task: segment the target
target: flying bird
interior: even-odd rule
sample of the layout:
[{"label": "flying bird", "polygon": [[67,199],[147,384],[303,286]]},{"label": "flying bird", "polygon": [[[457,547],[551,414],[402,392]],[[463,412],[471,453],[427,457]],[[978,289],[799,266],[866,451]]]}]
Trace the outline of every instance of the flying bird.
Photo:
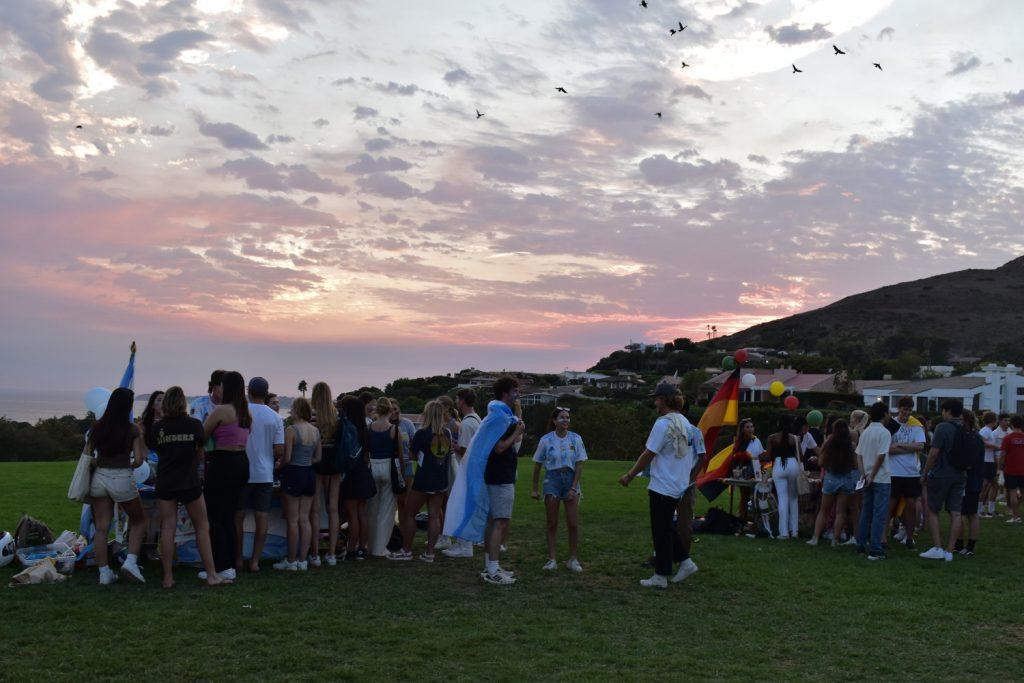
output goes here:
[{"label": "flying bird", "polygon": [[75,126],[76,131],[77,130],[82,130],[83,128],[84,127],[80,124],[79,124]]},{"label": "flying bird", "polygon": [[873,63],[873,66],[879,70],[881,71],[882,69],[882,67],[880,63]]},{"label": "flying bird", "polygon": [[478,119],[486,115],[478,111],[480,110],[475,110],[476,112],[476,118]]},{"label": "flying bird", "polygon": [[641,7],[646,9],[648,6],[646,0],[641,0],[639,4],[640,4]]},{"label": "flying bird", "polygon": [[688,26],[689,25],[682,25],[682,23],[680,22],[678,22],[680,32],[684,31]]},{"label": "flying bird", "polygon": [[656,112],[655,115],[657,118],[661,119],[662,117],[662,113],[660,112]]},{"label": "flying bird", "polygon": [[670,35],[675,35],[678,31],[674,28],[670,28]]},{"label": "flying bird", "polygon": [[797,73],[803,73],[803,71],[795,66],[795,64],[792,65],[793,72],[794,74]]},{"label": "flying bird", "polygon": [[685,68],[684,69],[690,66],[689,64],[688,64],[684,61],[682,61],[681,64],[681,68]]},{"label": "flying bird", "polygon": [[837,46],[833,44],[834,54],[837,55],[845,55],[846,53],[838,48]]},{"label": "flying bird", "polygon": [[567,94],[567,92],[565,88],[563,87],[555,87],[556,91],[565,94]]}]

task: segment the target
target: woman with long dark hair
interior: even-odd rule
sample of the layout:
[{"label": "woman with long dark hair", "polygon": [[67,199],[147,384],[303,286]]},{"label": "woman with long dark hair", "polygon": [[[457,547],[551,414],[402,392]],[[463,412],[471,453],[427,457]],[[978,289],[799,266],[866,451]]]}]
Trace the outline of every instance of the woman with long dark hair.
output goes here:
[{"label": "woman with long dark hair", "polygon": [[825,526],[828,514],[834,501],[836,505],[832,544],[833,548],[840,543],[841,535],[846,523],[848,509],[857,484],[862,475],[860,471],[851,433],[847,421],[839,419],[834,421],[831,433],[826,439],[822,446],[821,466],[824,473],[821,501],[812,538],[808,541],[808,545],[817,546]]},{"label": "woman with long dark hair", "polygon": [[203,454],[205,439],[202,423],[187,414],[189,409],[182,387],[174,386],[169,388],[163,398],[163,417],[153,425],[151,431],[160,463],[157,469],[156,492],[161,520],[161,546],[160,559],[164,574],[163,587],[168,589],[174,586],[172,561],[174,556],[178,506],[184,506],[193,525],[197,548],[207,574],[207,585],[219,585],[226,582],[215,571],[210,538],[208,517],[198,474],[198,466]]},{"label": "woman with long dark hair", "polygon": [[778,498],[779,516],[779,533],[777,538],[781,540],[798,537],[799,512],[798,505],[798,478],[801,465],[799,438],[794,432],[794,419],[792,415],[784,414],[779,417],[776,432],[768,438],[768,457],[773,462],[772,476]]},{"label": "woman with long dark hair", "polygon": [[[249,465],[246,448],[252,420],[248,407],[243,376],[235,370],[224,374],[221,382],[222,392],[221,402],[208,416],[204,424],[205,437],[214,439],[214,450],[206,455],[204,495],[209,516],[211,540],[215,566],[220,577],[231,580],[236,579],[237,533],[234,518],[240,494],[249,477]],[[207,578],[203,571],[200,578]]]},{"label": "woman with long dark hair", "polygon": [[568,537],[569,557],[565,567],[576,573],[584,571],[578,560],[579,529],[578,511],[581,492],[580,483],[584,462],[588,459],[582,438],[574,432],[569,431],[570,413],[568,408],[556,407],[549,418],[548,425],[550,431],[539,440],[533,459],[534,463],[532,486],[532,497],[536,500],[541,500],[541,493],[538,489],[540,470],[544,468],[543,496],[546,512],[546,534],[548,561],[541,569],[548,571],[557,569],[556,553],[559,507],[564,504]]},{"label": "woman with long dark hair", "polygon": [[[319,554],[319,540],[321,524],[321,500],[325,494],[328,516],[328,546],[325,558],[326,563],[330,566],[336,565],[336,554],[339,532],[339,496],[342,474],[325,458],[321,458],[312,467],[316,477],[315,490],[310,511],[311,532],[309,555],[309,565],[316,567],[322,566]],[[339,422],[337,409],[333,401],[330,387],[324,382],[317,382],[313,387],[311,398],[311,407],[315,416],[314,425],[319,430],[322,453],[326,454],[334,448]]]},{"label": "woman with long dark hair", "polygon": [[342,414],[354,427],[358,436],[358,441],[362,450],[360,454],[350,465],[343,481],[343,495],[345,516],[348,523],[347,546],[342,558],[350,560],[364,560],[367,554],[368,530],[367,501],[374,496],[376,490],[370,467],[369,454],[370,450],[369,437],[366,420],[366,403],[359,397],[348,395],[341,398]]},{"label": "woman with long dark hair", "polygon": [[146,459],[146,451],[140,428],[131,421],[131,413],[134,402],[134,391],[119,387],[112,392],[103,415],[97,420],[88,433],[86,450],[95,454],[95,468],[92,474],[89,496],[95,529],[93,544],[96,563],[99,569],[99,583],[105,586],[116,581],[117,577],[109,567],[107,542],[115,503],[129,515],[130,528],[127,558],[121,568],[121,574],[132,582],[145,583],[137,562],[143,540],[146,518],[132,473],[133,468],[140,466]]},{"label": "woman with long dark hair", "polygon": [[166,392],[157,390],[150,394],[146,407],[139,421],[140,426],[142,430],[144,442],[147,448],[151,452],[156,452],[156,442],[152,435],[154,423],[163,418],[163,400]]},{"label": "woman with long dark hair", "polygon": [[[762,477],[762,466],[760,458],[765,453],[765,449],[755,432],[755,426],[752,420],[744,419],[739,422],[734,439],[733,448],[734,458],[741,462],[750,461],[754,479],[760,483]],[[753,493],[753,488],[743,487],[737,487],[740,491],[739,519],[746,524],[749,520],[748,510],[749,502]]]}]

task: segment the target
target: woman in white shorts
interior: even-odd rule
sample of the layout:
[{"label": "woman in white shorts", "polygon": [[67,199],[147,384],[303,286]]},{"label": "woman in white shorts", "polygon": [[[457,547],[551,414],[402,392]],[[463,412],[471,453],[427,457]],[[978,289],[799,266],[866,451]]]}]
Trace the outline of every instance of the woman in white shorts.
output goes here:
[{"label": "woman in white shorts", "polygon": [[93,547],[101,586],[113,583],[118,578],[108,566],[107,542],[115,503],[128,514],[131,531],[129,535],[128,555],[120,571],[130,582],[145,583],[137,563],[138,555],[141,548],[146,519],[132,472],[146,460],[146,450],[140,428],[130,420],[134,399],[134,392],[124,387],[113,390],[103,415],[92,427],[88,435],[87,451],[95,454],[95,468],[91,475],[90,500],[95,528]]}]

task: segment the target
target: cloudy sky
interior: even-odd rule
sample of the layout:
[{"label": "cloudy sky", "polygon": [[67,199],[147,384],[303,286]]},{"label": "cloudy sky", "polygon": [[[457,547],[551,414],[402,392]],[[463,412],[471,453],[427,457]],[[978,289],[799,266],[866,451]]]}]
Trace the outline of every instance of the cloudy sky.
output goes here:
[{"label": "cloudy sky", "polygon": [[1019,0],[936,3],[931,0],[650,0],[646,10],[631,0],[519,0],[515,2],[311,0],[12,0],[0,15],[0,246],[2,339],[0,388],[86,388],[115,380],[131,338],[140,342],[140,389],[179,383],[196,392],[214,366],[267,376],[279,390],[323,378],[339,389],[467,367],[543,369],[581,368],[628,341],[700,336],[708,323],[728,332],[886,284],[970,267],[991,268],[1023,253],[1021,132],[1024,116],[1024,47],[1008,29],[1023,18]]}]

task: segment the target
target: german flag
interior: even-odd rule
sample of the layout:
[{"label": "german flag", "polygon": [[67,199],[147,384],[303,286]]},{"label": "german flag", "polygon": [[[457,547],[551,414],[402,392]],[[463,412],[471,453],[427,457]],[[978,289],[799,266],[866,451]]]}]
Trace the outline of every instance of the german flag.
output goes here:
[{"label": "german flag", "polygon": [[[736,368],[712,399],[700,420],[698,426],[703,435],[706,446],[710,449],[714,447],[722,426],[739,424],[739,412],[740,369]],[[711,458],[704,472],[698,476],[696,484],[708,500],[716,498],[726,487],[718,481],[729,476],[734,454],[733,444],[729,444]]]}]

